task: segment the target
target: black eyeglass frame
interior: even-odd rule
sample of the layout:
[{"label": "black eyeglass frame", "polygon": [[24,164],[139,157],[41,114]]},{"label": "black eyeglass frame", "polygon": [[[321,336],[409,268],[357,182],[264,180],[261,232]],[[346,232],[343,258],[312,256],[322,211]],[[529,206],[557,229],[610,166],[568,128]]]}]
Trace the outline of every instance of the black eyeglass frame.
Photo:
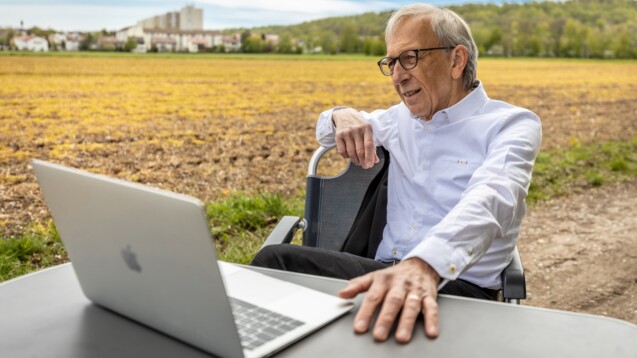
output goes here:
[{"label": "black eyeglass frame", "polygon": [[[420,58],[420,54],[428,51],[441,50],[450,50],[455,47],[436,47],[434,48],[412,49],[406,50],[402,52],[396,57],[385,57],[378,61],[377,64],[382,74],[386,76],[392,76],[394,71],[393,68],[397,60],[403,68],[408,71],[416,67]],[[416,52],[416,60],[413,66],[406,68],[401,59],[404,54],[411,51]],[[391,61],[387,65],[391,72],[388,74],[385,73],[381,64],[385,59]]]}]

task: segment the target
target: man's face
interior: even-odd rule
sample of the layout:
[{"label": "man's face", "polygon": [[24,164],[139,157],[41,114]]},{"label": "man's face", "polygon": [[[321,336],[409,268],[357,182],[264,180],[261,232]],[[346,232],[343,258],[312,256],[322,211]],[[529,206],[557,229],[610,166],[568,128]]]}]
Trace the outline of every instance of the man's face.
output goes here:
[{"label": "man's face", "polygon": [[[452,61],[450,53],[444,49],[419,53],[419,59],[416,67],[410,70],[405,70],[397,60],[392,77],[393,84],[397,92],[412,114],[426,120],[430,119],[438,111],[453,105],[453,80],[451,76]],[[406,50],[441,47],[429,23],[429,18],[420,16],[405,19],[396,24],[392,33],[387,38],[387,56],[393,58],[398,56]]]}]

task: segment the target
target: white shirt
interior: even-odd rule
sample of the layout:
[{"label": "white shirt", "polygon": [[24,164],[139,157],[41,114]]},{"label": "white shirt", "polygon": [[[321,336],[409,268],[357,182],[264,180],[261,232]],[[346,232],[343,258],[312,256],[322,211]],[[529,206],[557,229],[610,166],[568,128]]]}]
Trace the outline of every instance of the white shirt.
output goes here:
[{"label": "white shirt", "polygon": [[[379,260],[402,260],[413,257],[419,257],[435,269],[445,281],[460,278],[482,287],[497,289],[501,287],[500,273],[510,262],[519,235],[521,222],[526,211],[525,199],[530,184],[533,165],[541,143],[541,125],[538,116],[528,110],[490,99],[481,84],[453,107],[438,111],[428,122],[412,116],[405,104],[401,103],[386,110],[377,110],[371,113],[359,112],[362,117],[372,125],[376,145],[383,145],[390,153],[388,184],[387,224],[375,257]],[[335,130],[330,109],[319,116],[316,132],[319,143],[324,146],[335,146]]]}]

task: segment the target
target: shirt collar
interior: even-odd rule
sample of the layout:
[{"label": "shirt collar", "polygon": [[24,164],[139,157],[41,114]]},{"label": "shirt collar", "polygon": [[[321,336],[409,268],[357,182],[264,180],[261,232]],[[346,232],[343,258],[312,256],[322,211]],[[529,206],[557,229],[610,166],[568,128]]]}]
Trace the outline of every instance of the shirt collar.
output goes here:
[{"label": "shirt collar", "polygon": [[488,100],[488,97],[481,82],[477,81],[478,85],[466,96],[456,104],[437,113],[444,113],[444,117],[446,117],[450,123],[452,122],[466,118],[473,114],[485,105]]}]

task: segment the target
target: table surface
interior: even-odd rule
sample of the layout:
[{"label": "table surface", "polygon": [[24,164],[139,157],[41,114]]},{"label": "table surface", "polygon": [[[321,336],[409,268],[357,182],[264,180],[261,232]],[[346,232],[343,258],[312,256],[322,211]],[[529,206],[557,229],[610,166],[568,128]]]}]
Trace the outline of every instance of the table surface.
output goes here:
[{"label": "table surface", "polygon": [[[303,357],[358,356],[375,357],[402,356],[453,357],[469,356],[474,357],[637,357],[637,326],[628,322],[604,317],[440,295],[439,300],[440,337],[433,339],[425,338],[422,321],[417,326],[414,338],[409,344],[398,344],[392,339],[382,343],[375,342],[370,334],[356,335],[351,328],[355,313],[350,313],[276,355],[283,357]],[[204,352],[91,303],[82,293],[71,265],[65,264],[0,284],[0,357],[154,357],[161,356],[210,357]],[[252,268],[263,273],[333,294],[345,285],[344,281],[271,270]]]}]

